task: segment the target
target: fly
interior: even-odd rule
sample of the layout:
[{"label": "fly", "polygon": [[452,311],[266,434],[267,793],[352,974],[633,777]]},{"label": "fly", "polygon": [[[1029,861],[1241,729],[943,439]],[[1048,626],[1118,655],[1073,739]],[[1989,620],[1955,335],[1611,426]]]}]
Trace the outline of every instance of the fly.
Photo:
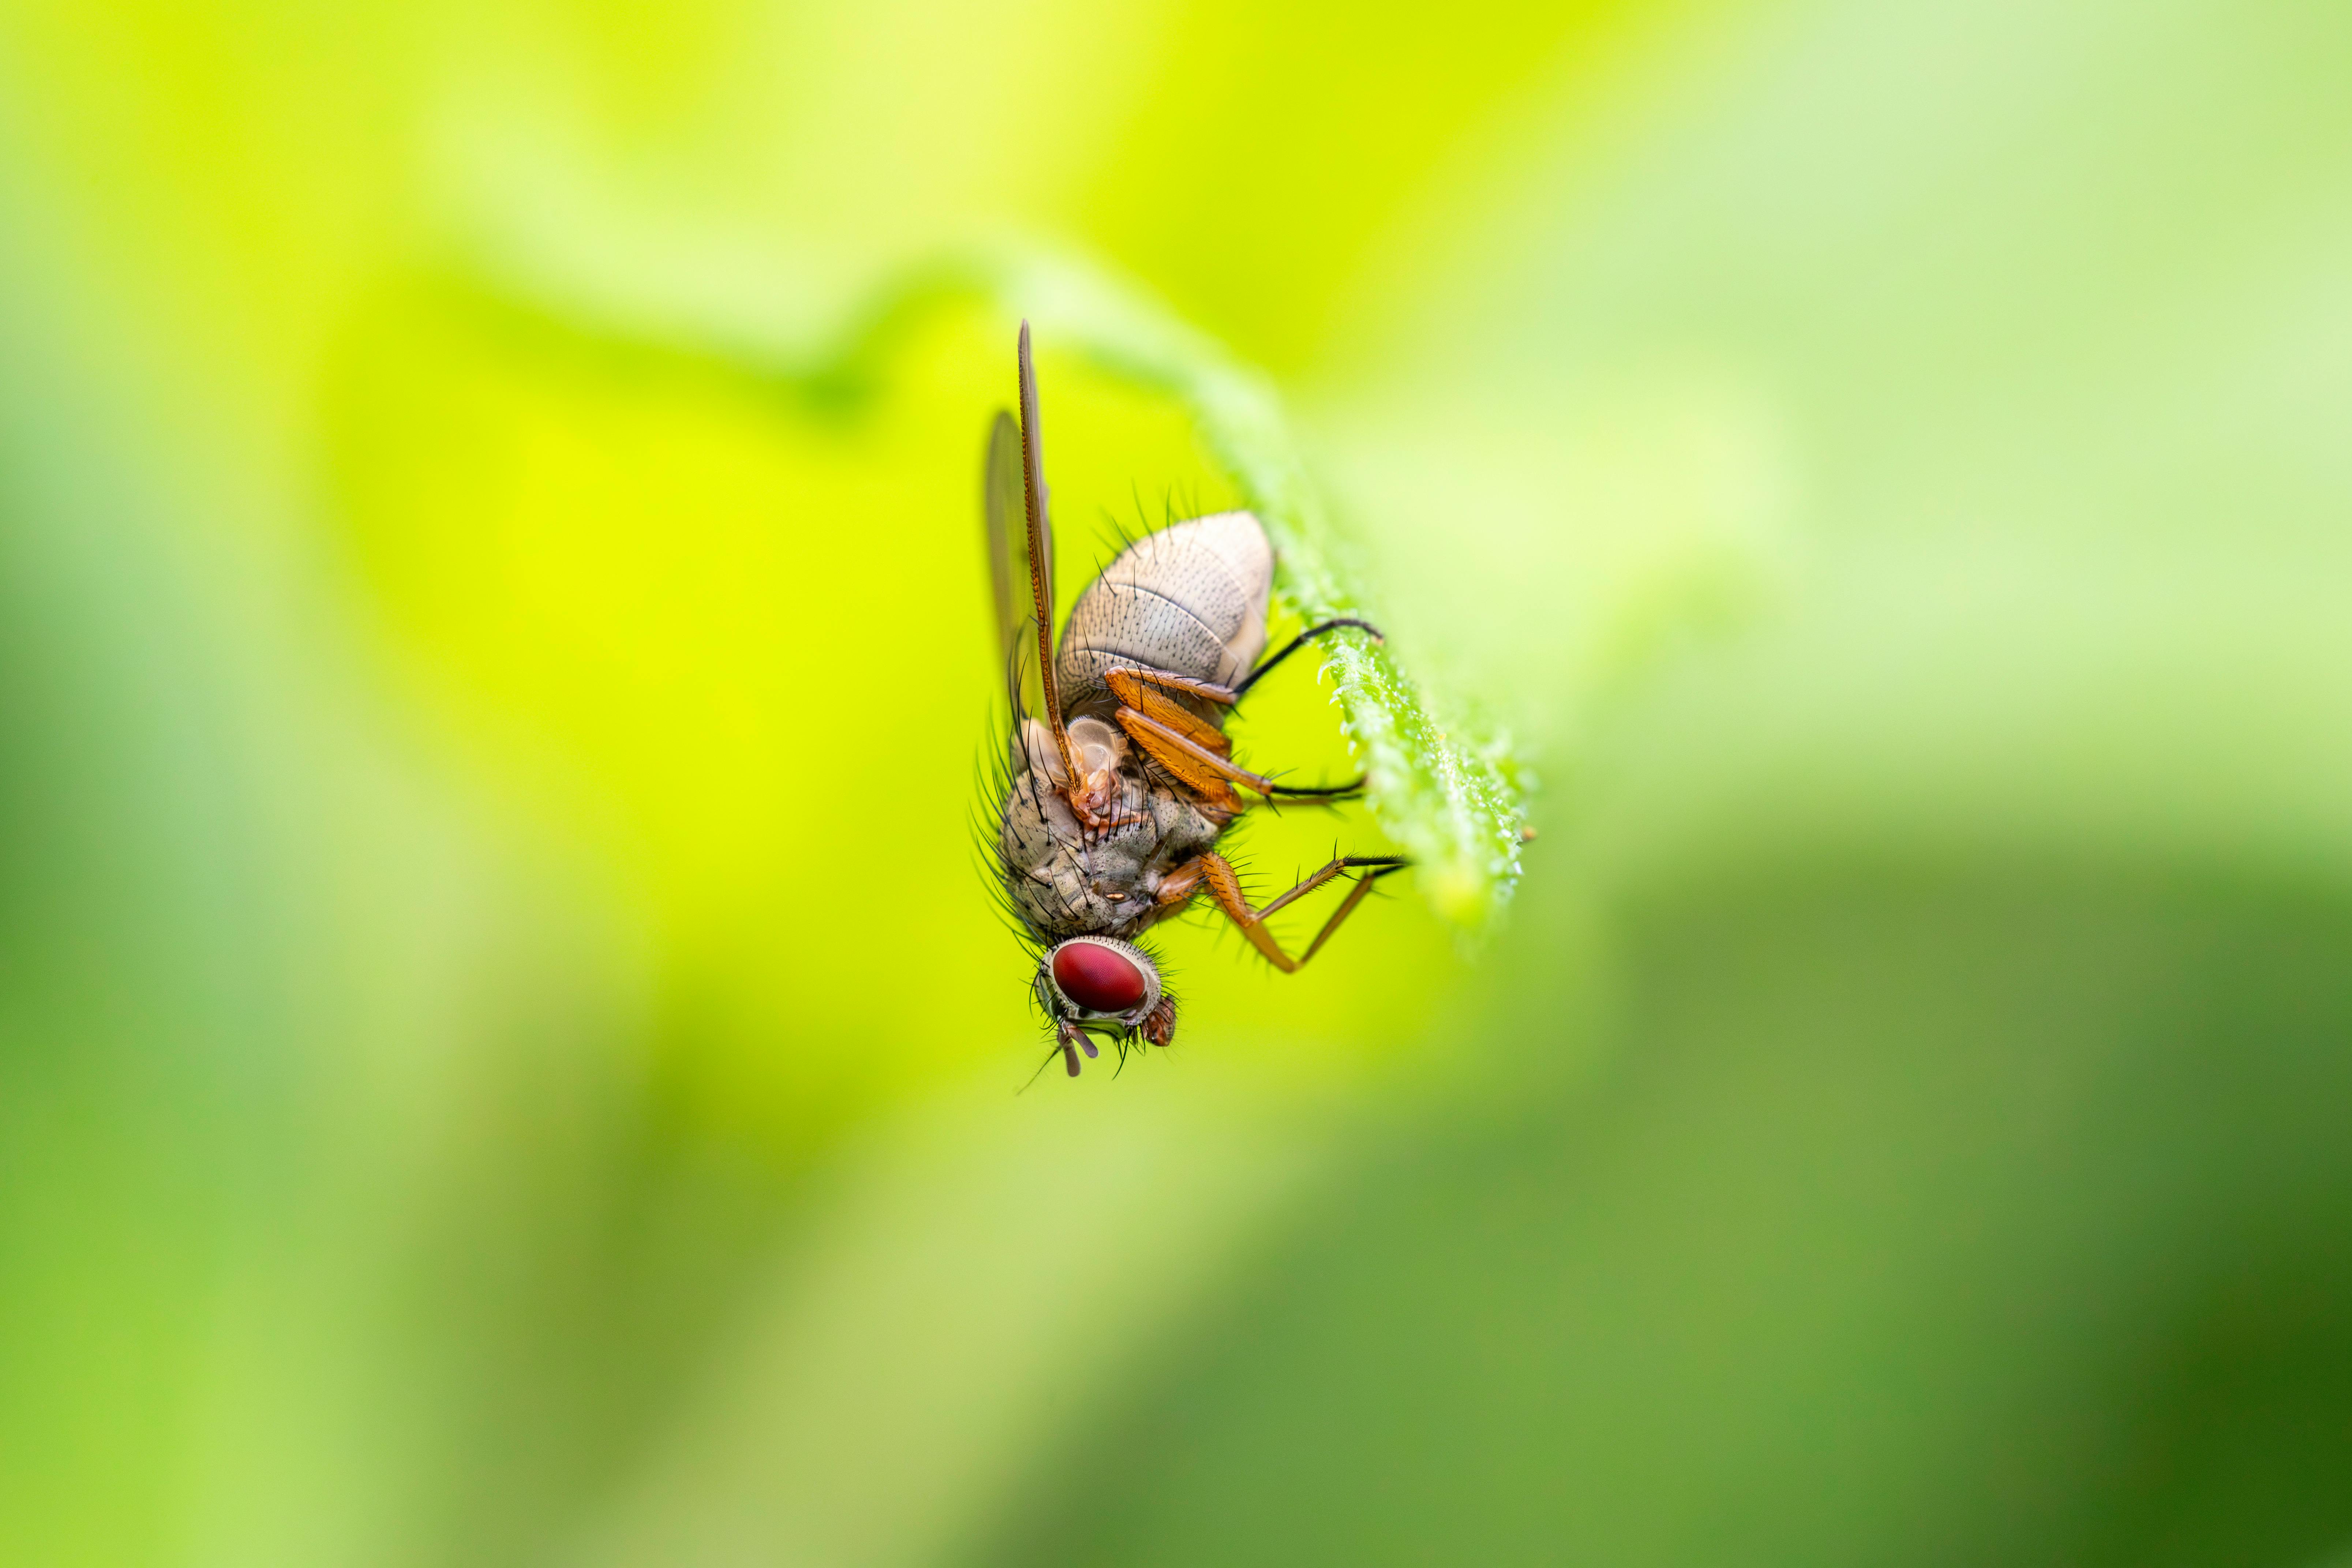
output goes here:
[{"label": "fly", "polygon": [[[1347,627],[1380,637],[1367,622],[1341,617],[1311,627],[1262,663],[1275,557],[1258,519],[1243,510],[1178,521],[1128,546],[1079,596],[1055,646],[1049,492],[1045,481],[1029,328],[1023,323],[1018,346],[1020,417],[1000,411],[992,424],[984,476],[984,504],[1001,659],[1012,680],[1015,717],[994,852],[1006,902],[1039,954],[1032,994],[1050,1019],[1069,1075],[1097,1052],[1091,1035],[1166,1047],[1175,1033],[1176,1003],[1138,938],[1205,894],[1273,966],[1290,974],[1312,958],[1381,878],[1407,865],[1402,856],[1338,857],[1260,909],[1251,907],[1217,842],[1255,798],[1339,800],[1360,795],[1364,779],[1328,788],[1286,786],[1236,765],[1223,724],[1256,681],[1309,642]],[[1304,952],[1293,959],[1265,926],[1265,917],[1338,879],[1351,887]]]}]

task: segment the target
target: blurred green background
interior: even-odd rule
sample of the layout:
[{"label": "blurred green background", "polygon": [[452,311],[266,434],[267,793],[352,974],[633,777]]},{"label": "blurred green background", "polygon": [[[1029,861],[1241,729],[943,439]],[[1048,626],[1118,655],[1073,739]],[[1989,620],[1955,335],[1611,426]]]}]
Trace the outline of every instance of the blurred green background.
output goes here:
[{"label": "blurred green background", "polygon": [[[1185,0],[1116,5],[0,0],[0,1561],[29,1564],[2323,1563],[2352,1543],[2352,22],[2341,5],[2190,0],[1281,7]],[[984,418],[1011,393],[1010,323],[974,305],[914,318],[856,388],[790,376],[943,249],[1039,244],[1150,291],[1277,378],[1406,663],[1513,726],[1545,781],[1527,884],[1498,936],[1465,952],[1405,885],[1293,980],[1204,924],[1171,941],[1188,1010],[1174,1052],[1016,1094],[1043,1050],[968,836],[992,687],[975,492]],[[1041,359],[1066,564],[1170,504],[1228,497],[1181,417],[1045,342]],[[1298,668],[1241,726],[1245,758],[1342,768],[1337,717]],[[1296,811],[1248,841],[1265,883],[1370,827]]]}]

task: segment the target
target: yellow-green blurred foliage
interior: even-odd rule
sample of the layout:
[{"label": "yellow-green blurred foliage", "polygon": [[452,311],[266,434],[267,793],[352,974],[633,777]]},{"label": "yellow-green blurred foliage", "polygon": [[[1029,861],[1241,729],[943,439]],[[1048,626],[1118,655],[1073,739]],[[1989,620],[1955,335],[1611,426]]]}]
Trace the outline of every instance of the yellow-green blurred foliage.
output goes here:
[{"label": "yellow-green blurred foliage", "polygon": [[[2352,16],[2326,4],[1813,0],[1402,10],[1153,0],[1127,5],[0,3],[0,1561],[22,1564],[1722,1563],[2317,1563],[2352,1532]],[[1010,323],[974,303],[909,312],[853,377],[805,373],[937,256],[1010,244],[1128,277],[1277,378],[1405,662],[1519,733],[1547,784],[1526,892],[1476,953],[1401,886],[1291,980],[1205,922],[1171,938],[1186,1013],[1175,1051],[1017,1093],[1043,1050],[971,843],[992,687],[975,490],[985,417],[1011,393]],[[1233,496],[1179,413],[1046,341],[1041,351],[1066,595],[1114,536]],[[1252,700],[1243,755],[1314,774],[1348,767],[1336,716],[1303,664]],[[1290,811],[1244,838],[1260,884],[1375,832],[1360,812]]]}]

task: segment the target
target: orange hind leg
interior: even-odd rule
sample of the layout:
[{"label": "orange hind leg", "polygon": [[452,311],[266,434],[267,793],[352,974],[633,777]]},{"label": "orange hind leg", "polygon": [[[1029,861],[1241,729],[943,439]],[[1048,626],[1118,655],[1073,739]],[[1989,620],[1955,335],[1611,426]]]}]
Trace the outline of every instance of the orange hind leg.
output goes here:
[{"label": "orange hind leg", "polygon": [[[1249,907],[1232,866],[1220,855],[1209,851],[1179,868],[1167,880],[1161,894],[1162,903],[1176,904],[1191,897],[1204,881],[1214,902],[1267,961],[1285,973],[1294,973],[1310,960],[1369,894],[1374,881],[1407,866],[1402,857],[1340,857],[1333,860],[1258,911]],[[1264,918],[1353,869],[1365,871],[1298,958],[1289,958],[1264,924]]]}]

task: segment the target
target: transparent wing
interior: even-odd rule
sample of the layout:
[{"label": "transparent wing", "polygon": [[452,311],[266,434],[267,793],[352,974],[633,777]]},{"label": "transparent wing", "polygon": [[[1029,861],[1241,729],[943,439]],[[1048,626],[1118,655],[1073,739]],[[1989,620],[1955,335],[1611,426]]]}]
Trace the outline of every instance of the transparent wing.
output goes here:
[{"label": "transparent wing", "polygon": [[[1010,413],[999,411],[992,424],[983,476],[983,501],[996,636],[995,654],[1000,674],[1007,682],[1016,716],[1044,718],[1044,699],[1038,667],[1032,562],[1024,498],[1024,463],[1018,425]],[[1048,568],[1046,602],[1052,603]]]},{"label": "transparent wing", "polygon": [[1018,345],[1021,419],[1000,413],[992,423],[983,476],[983,506],[1002,667],[1016,717],[1013,739],[1017,766],[1044,768],[1059,781],[1077,779],[1076,760],[1065,724],[1054,664],[1052,558],[1049,498],[1042,466],[1037,391],[1027,322],[1023,322]]},{"label": "transparent wing", "polygon": [[1020,416],[1018,424],[1001,413],[992,426],[983,487],[999,626],[1013,705],[1024,721],[1016,727],[1018,752],[1033,759],[1051,756],[1057,779],[1076,779],[1076,760],[1065,726],[1054,663],[1052,551],[1049,494],[1043,470],[1038,396],[1028,322],[1023,321],[1018,340]]}]

